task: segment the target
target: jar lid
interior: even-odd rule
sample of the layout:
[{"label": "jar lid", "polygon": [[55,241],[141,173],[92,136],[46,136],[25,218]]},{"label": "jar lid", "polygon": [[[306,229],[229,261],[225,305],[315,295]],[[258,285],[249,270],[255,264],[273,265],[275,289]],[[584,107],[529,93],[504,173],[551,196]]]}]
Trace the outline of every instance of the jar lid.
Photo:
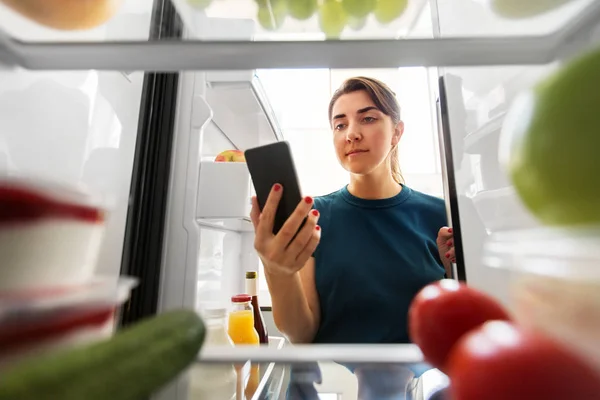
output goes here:
[{"label": "jar lid", "polygon": [[223,307],[217,307],[213,308],[206,308],[200,313],[202,314],[207,318],[222,318],[226,317],[227,313],[227,309]]},{"label": "jar lid", "polygon": [[246,279],[256,279],[257,277],[257,272],[255,271],[247,271],[245,274]]},{"label": "jar lid", "polygon": [[250,295],[246,294],[239,294],[231,297],[231,301],[234,303],[239,303],[248,302],[252,299]]}]

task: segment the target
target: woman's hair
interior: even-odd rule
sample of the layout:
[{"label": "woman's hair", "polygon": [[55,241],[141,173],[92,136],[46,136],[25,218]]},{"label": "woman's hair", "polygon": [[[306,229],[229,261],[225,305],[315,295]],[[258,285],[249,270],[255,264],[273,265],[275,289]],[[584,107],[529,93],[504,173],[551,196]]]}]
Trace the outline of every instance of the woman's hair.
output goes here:
[{"label": "woman's hair", "polygon": [[[345,80],[334,93],[330,101],[328,111],[329,120],[331,125],[332,112],[335,102],[343,95],[358,91],[364,90],[369,96],[379,110],[390,117],[395,127],[401,120],[400,106],[393,91],[384,83],[376,79],[367,77],[355,77]],[[400,169],[398,157],[398,147],[396,144],[390,153],[389,158],[393,178],[398,184],[405,183]]]}]

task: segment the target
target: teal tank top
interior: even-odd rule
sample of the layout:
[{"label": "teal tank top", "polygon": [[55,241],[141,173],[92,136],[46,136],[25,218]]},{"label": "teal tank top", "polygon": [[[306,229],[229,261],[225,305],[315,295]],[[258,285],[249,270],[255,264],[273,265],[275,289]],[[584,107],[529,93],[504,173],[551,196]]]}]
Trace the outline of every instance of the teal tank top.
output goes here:
[{"label": "teal tank top", "polygon": [[410,343],[407,326],[407,315],[410,303],[419,290],[429,283],[445,278],[445,270],[439,256],[436,240],[439,229],[447,225],[446,208],[443,200],[411,189],[404,185],[400,193],[389,199],[366,200],[353,196],[345,187],[333,193],[315,198],[314,207],[320,211],[319,224],[322,228],[321,240],[315,252],[315,281],[320,303],[321,320],[313,343]]}]

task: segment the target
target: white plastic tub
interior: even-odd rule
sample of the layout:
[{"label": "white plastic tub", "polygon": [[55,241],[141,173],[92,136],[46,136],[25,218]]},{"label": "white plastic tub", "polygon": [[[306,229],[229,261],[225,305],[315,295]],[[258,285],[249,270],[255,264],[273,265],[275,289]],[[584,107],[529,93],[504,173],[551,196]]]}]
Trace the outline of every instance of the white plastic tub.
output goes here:
[{"label": "white plastic tub", "polygon": [[104,233],[106,211],[88,194],[76,187],[25,177],[1,177],[0,182],[0,252],[2,259],[0,266],[0,292],[4,291],[77,284],[85,282],[93,276]]},{"label": "white plastic tub", "polygon": [[548,228],[515,232],[496,233],[486,245],[484,255],[484,264],[489,267],[510,270],[511,282],[509,295],[512,311],[518,323],[545,333],[563,343],[587,360],[600,372],[600,226],[568,229]]},{"label": "white plastic tub", "polygon": [[117,278],[97,278],[85,285],[57,290],[4,293],[0,294],[0,368],[5,368],[24,358],[43,353],[74,347],[109,338],[114,332],[116,317],[121,306],[129,299],[131,291],[137,283],[136,279],[127,277]]}]

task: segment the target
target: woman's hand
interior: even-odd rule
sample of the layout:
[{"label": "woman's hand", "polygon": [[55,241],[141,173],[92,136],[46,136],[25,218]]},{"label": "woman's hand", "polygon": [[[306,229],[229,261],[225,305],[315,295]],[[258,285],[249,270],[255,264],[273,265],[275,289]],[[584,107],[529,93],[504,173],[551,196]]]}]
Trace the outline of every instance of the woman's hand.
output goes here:
[{"label": "woman's hand", "polygon": [[451,271],[451,263],[455,263],[455,252],[452,228],[443,227],[438,231],[438,236],[436,241],[439,251],[440,257],[447,271]]},{"label": "woman's hand", "polygon": [[[276,235],[272,233],[276,211],[284,189],[280,184],[274,184],[261,214],[257,200],[254,196],[252,202],[251,219],[256,233],[254,245],[263,263],[266,272],[275,275],[291,275],[300,270],[315,251],[320,239],[320,228],[317,224],[319,213],[316,209],[312,210],[313,199],[309,197],[304,198]],[[308,214],[307,221],[299,232],[297,231]]]}]

